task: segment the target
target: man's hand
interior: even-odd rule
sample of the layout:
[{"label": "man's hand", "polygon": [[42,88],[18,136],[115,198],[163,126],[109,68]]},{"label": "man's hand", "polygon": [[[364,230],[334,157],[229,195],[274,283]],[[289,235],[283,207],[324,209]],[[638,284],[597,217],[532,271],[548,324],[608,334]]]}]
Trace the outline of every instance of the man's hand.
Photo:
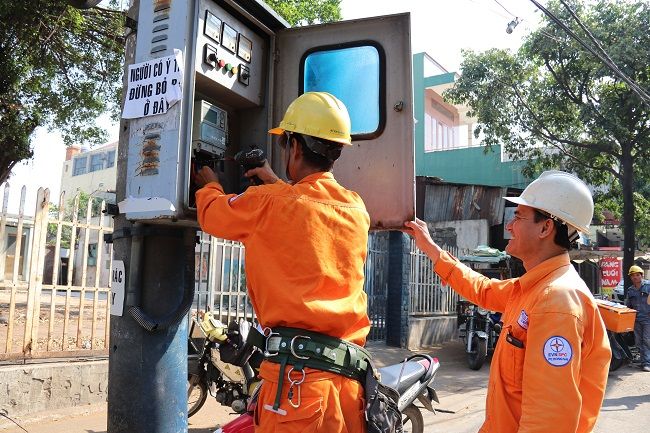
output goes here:
[{"label": "man's hand", "polygon": [[279,177],[274,173],[267,160],[263,166],[254,168],[249,170],[244,173],[244,176],[250,179],[256,177],[260,179],[263,184],[272,184],[278,181]]},{"label": "man's hand", "polygon": [[215,182],[219,183],[218,177],[214,171],[208,166],[204,166],[196,172],[192,171],[192,180],[197,187],[201,188],[208,183]]},{"label": "man's hand", "polygon": [[438,259],[442,250],[431,238],[426,222],[423,221],[416,218],[415,221],[407,221],[403,224],[407,227],[403,231],[412,237],[415,241],[418,248],[422,251],[435,263]]}]

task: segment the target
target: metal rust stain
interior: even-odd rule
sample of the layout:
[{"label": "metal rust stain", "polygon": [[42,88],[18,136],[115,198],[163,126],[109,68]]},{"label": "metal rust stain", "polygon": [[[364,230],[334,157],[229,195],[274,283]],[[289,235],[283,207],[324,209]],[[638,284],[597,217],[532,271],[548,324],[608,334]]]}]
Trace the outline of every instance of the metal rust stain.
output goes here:
[{"label": "metal rust stain", "polygon": [[141,159],[137,169],[136,176],[150,176],[159,174],[160,162],[160,148],[161,150],[160,140],[161,136],[157,133],[152,133],[148,134],[145,134],[142,144],[142,148],[140,152]]}]

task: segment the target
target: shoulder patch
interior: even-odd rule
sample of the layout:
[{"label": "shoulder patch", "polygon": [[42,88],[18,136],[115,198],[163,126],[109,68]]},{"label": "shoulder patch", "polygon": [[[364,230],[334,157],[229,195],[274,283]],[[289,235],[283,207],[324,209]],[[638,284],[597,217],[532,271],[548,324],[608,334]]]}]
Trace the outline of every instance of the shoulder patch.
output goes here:
[{"label": "shoulder patch", "polygon": [[233,203],[235,201],[242,196],[243,196],[244,193],[242,193],[235,196],[229,198],[228,201],[229,204]]},{"label": "shoulder patch", "polygon": [[565,366],[572,360],[572,349],[568,340],[560,336],[553,336],[545,342],[543,350],[543,355],[547,362],[553,366]]},{"label": "shoulder patch", "polygon": [[527,330],[528,328],[528,316],[525,311],[526,310],[521,310],[521,312],[517,322],[523,329]]}]

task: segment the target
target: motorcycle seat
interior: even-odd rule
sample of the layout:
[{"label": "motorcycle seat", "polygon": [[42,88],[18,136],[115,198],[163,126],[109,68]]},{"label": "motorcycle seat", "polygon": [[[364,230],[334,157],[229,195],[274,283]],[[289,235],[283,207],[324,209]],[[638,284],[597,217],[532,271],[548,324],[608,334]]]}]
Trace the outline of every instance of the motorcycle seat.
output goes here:
[{"label": "motorcycle seat", "polygon": [[380,382],[385,385],[397,390],[400,395],[412,385],[423,377],[425,376],[426,370],[424,366],[418,362],[414,361],[409,361],[404,364],[401,363],[385,367],[379,369],[381,379]]}]

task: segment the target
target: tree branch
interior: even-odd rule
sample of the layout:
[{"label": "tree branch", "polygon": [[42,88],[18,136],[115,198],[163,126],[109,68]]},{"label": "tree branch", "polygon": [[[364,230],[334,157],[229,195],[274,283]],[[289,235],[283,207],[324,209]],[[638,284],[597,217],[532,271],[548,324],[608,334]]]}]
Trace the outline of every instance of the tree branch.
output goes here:
[{"label": "tree branch", "polygon": [[548,129],[544,123],[528,104],[525,101],[514,83],[510,84],[501,82],[510,87],[513,91],[519,102],[531,116],[537,125],[541,134],[544,130],[549,138],[563,144],[574,146],[585,149],[593,150],[605,153],[617,158],[618,158],[618,155],[610,150],[609,146],[595,143],[584,143],[558,137]]}]

